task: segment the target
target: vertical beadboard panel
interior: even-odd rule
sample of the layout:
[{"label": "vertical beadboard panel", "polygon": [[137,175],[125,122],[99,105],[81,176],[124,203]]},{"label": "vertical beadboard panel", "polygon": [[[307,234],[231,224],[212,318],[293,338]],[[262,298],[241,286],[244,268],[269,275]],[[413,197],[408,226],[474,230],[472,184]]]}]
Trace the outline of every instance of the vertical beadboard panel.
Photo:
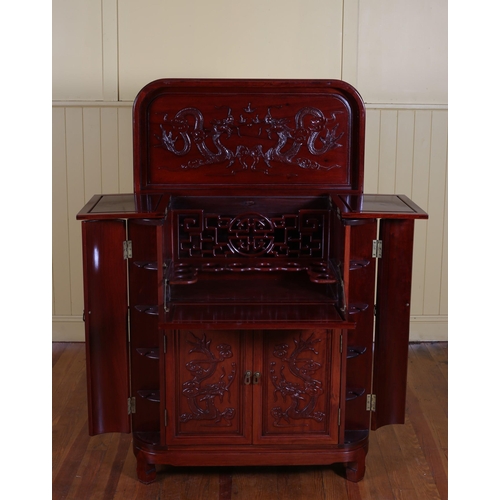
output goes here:
[{"label": "vertical beadboard panel", "polygon": [[118,150],[119,170],[119,192],[124,193],[133,192],[133,167],[132,114],[132,107],[123,107],[118,109],[118,134],[119,146]]},{"label": "vertical beadboard panel", "polygon": [[87,200],[94,194],[101,193],[102,189],[101,147],[101,136],[100,109],[96,107],[83,108],[83,151],[84,173],[84,199]]},{"label": "vertical beadboard panel", "polygon": [[76,220],[76,214],[94,194],[106,193],[133,192],[131,102],[129,106],[108,107],[80,106],[55,107],[53,113],[53,315],[60,317],[80,317],[83,306],[83,289],[81,235],[81,223]]},{"label": "vertical beadboard panel", "polygon": [[[429,169],[430,165],[431,121],[431,112],[428,110],[416,110],[415,115],[414,152],[412,183],[412,191],[411,198],[423,209],[428,212]],[[415,223],[415,241],[414,248],[413,269],[419,271],[414,273],[414,279],[412,285],[412,296],[411,315],[424,315],[424,309],[425,273],[427,257],[426,253],[427,243],[427,231],[428,221],[419,221]]]},{"label": "vertical beadboard panel", "polygon": [[[441,261],[441,282],[440,309],[439,313],[444,316],[448,316],[448,229],[448,203],[445,201],[443,223],[443,245]],[[444,197],[447,201],[448,184],[446,174],[446,180]]]},{"label": "vertical beadboard panel", "polygon": [[111,194],[119,192],[119,161],[118,154],[119,148],[118,125],[118,109],[111,107],[101,108],[101,165],[102,193],[106,193]]},{"label": "vertical beadboard panel", "polygon": [[396,151],[396,168],[395,193],[405,195],[411,198],[412,188],[413,162],[414,148],[414,126],[415,114],[413,110],[398,110],[398,121]]},{"label": "vertical beadboard panel", "polygon": [[379,162],[380,148],[380,128],[381,114],[380,110],[367,109],[366,127],[365,154],[364,177],[364,192],[369,193],[378,193]]},{"label": "vertical beadboard panel", "polygon": [[66,108],[66,144],[68,195],[67,215],[68,219],[70,263],[70,287],[68,291],[71,303],[71,315],[81,315],[83,303],[83,284],[82,261],[81,228],[75,217],[86,201],[85,196],[84,146],[83,133],[83,109],[79,107]]},{"label": "vertical beadboard panel", "polygon": [[119,193],[119,161],[118,154],[119,148],[118,125],[118,109],[111,107],[101,108],[101,164],[102,170],[101,174],[102,184],[102,192],[110,194]]},{"label": "vertical beadboard panel", "polygon": [[394,194],[395,185],[396,163],[397,126],[397,110],[382,110],[380,120],[380,149],[378,175],[378,191],[382,193]]},{"label": "vertical beadboard panel", "polygon": [[53,205],[52,214],[52,244],[53,266],[53,315],[58,316],[71,314],[70,287],[70,265],[68,219],[67,215],[68,197],[66,166],[66,139],[65,108],[54,108],[52,122],[52,201]]},{"label": "vertical beadboard panel", "polygon": [[429,165],[428,211],[432,215],[427,224],[428,233],[426,251],[425,284],[423,314],[428,315],[438,315],[440,311],[441,289],[441,259],[443,248],[443,237],[445,202],[443,194],[446,190],[447,132],[447,113],[435,109],[431,114],[431,143]]},{"label": "vertical beadboard panel", "polygon": [[414,272],[412,287],[412,316],[435,317],[447,314],[447,199],[446,192],[447,156],[447,111],[428,109],[376,109],[372,108],[367,111],[366,153],[365,168],[365,192],[406,194],[429,213],[429,221],[417,221],[415,225]]}]

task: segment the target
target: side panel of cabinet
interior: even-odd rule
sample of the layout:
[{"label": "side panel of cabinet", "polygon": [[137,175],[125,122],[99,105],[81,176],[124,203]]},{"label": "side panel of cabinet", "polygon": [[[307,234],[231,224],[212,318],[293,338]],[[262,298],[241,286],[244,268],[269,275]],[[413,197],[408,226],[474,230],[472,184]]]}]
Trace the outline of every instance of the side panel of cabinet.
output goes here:
[{"label": "side panel of cabinet", "polygon": [[373,392],[376,396],[376,408],[372,416],[372,430],[388,424],[404,424],[408,353],[410,308],[412,263],[414,220],[405,220],[387,219],[380,222],[379,237],[382,241],[382,256],[379,260],[377,283],[377,310],[375,336]]},{"label": "side panel of cabinet", "polygon": [[349,265],[349,293],[348,298],[349,310],[349,319],[356,322],[356,328],[348,332],[346,360],[346,414],[345,427],[346,431],[368,430],[370,425],[370,412],[366,410],[366,397],[371,392],[372,372],[374,309],[375,281],[375,260],[372,256],[372,245],[377,236],[377,221],[373,219],[365,219],[347,227],[349,234],[349,254],[345,257]]},{"label": "side panel of cabinet", "polygon": [[127,401],[129,394],[128,343],[127,334],[127,262],[123,257],[123,243],[126,238],[125,221],[107,220],[105,221],[90,221],[82,223],[83,248],[85,321],[89,432],[92,435],[108,432],[130,432],[130,421],[127,408]]},{"label": "side panel of cabinet", "polygon": [[136,409],[132,417],[133,431],[142,433],[155,432],[160,432],[160,356],[163,352],[163,345],[159,345],[158,315],[159,293],[161,286],[162,263],[160,242],[162,238],[162,220],[138,220],[129,220],[128,237],[132,244],[132,257],[129,261],[130,342],[131,382],[131,396],[136,397]]},{"label": "side panel of cabinet", "polygon": [[260,374],[254,388],[254,444],[335,444],[339,442],[339,419],[341,364],[340,347],[340,335],[337,331],[319,330],[269,330],[256,335],[254,357],[254,371]]},{"label": "side panel of cabinet", "polygon": [[252,386],[245,378],[245,372],[252,370],[252,352],[251,333],[227,330],[183,330],[166,332],[165,383],[167,418],[166,445],[183,444],[203,445],[208,444],[247,444],[251,442]]}]

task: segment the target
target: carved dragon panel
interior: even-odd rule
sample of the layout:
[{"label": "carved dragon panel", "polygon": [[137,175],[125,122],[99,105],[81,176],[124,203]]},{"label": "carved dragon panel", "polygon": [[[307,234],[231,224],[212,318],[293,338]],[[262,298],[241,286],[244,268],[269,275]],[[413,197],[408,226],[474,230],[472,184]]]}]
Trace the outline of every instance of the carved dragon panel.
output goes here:
[{"label": "carved dragon panel", "polygon": [[274,388],[274,400],[278,402],[278,394],[281,395],[284,404],[272,408],[271,413],[274,427],[289,427],[294,425],[294,421],[302,421],[310,419],[320,423],[325,421],[326,416],[324,412],[319,410],[319,401],[324,392],[324,383],[315,376],[317,372],[321,370],[323,366],[317,359],[320,354],[315,347],[322,339],[315,336],[313,331],[306,340],[301,336],[293,339],[294,343],[293,349],[288,343],[276,344],[272,355],[280,361],[271,361],[269,367],[270,379]]},{"label": "carved dragon panel", "polygon": [[230,406],[224,406],[224,399],[227,394],[228,403],[230,399],[230,387],[234,380],[236,372],[236,363],[232,362],[230,366],[230,373],[226,371],[225,361],[233,356],[232,347],[227,344],[218,344],[216,348],[219,355],[213,354],[211,345],[212,341],[203,334],[200,338],[191,332],[192,339],[186,342],[193,347],[189,350],[189,354],[197,353],[201,355],[187,362],[185,366],[191,377],[182,384],[182,396],[186,399],[189,412],[183,412],[179,417],[181,423],[192,421],[207,421],[215,425],[219,424],[230,427],[236,412],[235,408]]},{"label": "carved dragon panel", "polygon": [[[159,124],[159,133],[155,135],[159,142],[159,146],[179,157],[194,156],[181,164],[180,169],[197,169],[206,165],[221,164],[232,174],[244,171],[260,171],[268,175],[272,172],[274,162],[311,170],[339,168],[338,164],[323,165],[311,157],[321,156],[330,151],[343,146],[341,141],[344,133],[339,131],[339,124],[335,113],[326,116],[320,109],[310,106],[300,108],[292,119],[274,117],[272,107],[268,106],[264,116],[259,116],[258,110],[248,103],[247,107],[235,114],[230,106],[225,116],[212,119],[208,124],[202,111],[195,107],[188,107],[180,110],[172,117],[167,112],[163,118],[163,123]],[[231,144],[228,140],[237,136],[236,141]],[[264,139],[270,140],[270,145],[265,145]],[[303,152],[308,152],[309,156],[304,156]]]},{"label": "carved dragon panel", "polygon": [[286,96],[249,94],[245,95],[214,94],[209,96],[161,96],[152,102],[149,109],[148,145],[149,183],[156,184],[206,183],[210,185],[233,183],[243,184],[254,183],[264,185],[286,182],[291,185],[304,183],[344,185],[350,181],[351,139],[350,131],[352,118],[349,106],[341,97],[334,95],[317,96],[311,100],[310,96],[292,95]]}]

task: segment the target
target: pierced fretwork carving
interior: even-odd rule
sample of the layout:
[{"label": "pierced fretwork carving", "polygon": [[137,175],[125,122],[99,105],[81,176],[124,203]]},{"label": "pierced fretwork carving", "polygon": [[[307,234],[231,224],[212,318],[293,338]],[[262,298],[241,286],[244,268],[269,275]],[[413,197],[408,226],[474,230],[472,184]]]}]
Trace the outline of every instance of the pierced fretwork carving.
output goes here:
[{"label": "pierced fretwork carving", "polygon": [[[211,340],[207,340],[206,335],[201,338],[191,333],[194,341],[188,341],[193,347],[188,353],[201,353],[203,358],[192,360],[185,364],[192,378],[183,383],[182,395],[187,398],[190,412],[181,414],[180,418],[181,422],[187,422],[193,420],[209,420],[216,424],[224,420],[226,425],[230,426],[235,415],[235,408],[227,407],[221,411],[216,405],[215,401],[217,397],[222,405],[225,393],[230,403],[230,394],[229,389],[234,379],[236,372],[236,363],[231,363],[231,372],[227,376],[225,368],[221,363],[233,356],[231,345],[225,344],[216,345],[220,357],[215,356],[211,350]],[[220,374],[218,382],[207,382],[218,370],[220,364]]]},{"label": "pierced fretwork carving", "polygon": [[[272,172],[273,162],[295,166],[302,169],[327,170],[341,167],[332,163],[325,165],[305,156],[298,156],[302,152],[315,156],[323,155],[329,151],[341,147],[340,140],[344,134],[337,131],[339,126],[336,115],[332,112],[330,117],[326,117],[320,109],[310,106],[299,109],[293,118],[274,118],[270,106],[262,109],[261,117],[249,102],[236,119],[231,108],[228,108],[227,115],[210,121],[210,125],[206,126],[203,112],[195,107],[187,107],[177,112],[172,119],[166,113],[160,126],[160,133],[156,135],[160,146],[177,156],[194,155],[196,159],[191,159],[181,165],[181,169],[194,169],[213,164],[225,164],[231,174],[243,171],[259,171],[268,174]],[[196,148],[199,156],[193,150],[193,144]],[[293,119],[294,125],[289,125]]]},{"label": "pierced fretwork carving", "polygon": [[177,221],[179,238],[178,253],[178,258],[203,257],[253,256],[284,257],[307,257],[320,258],[324,256],[325,223],[326,211],[299,210],[298,214],[287,214],[277,217],[267,217],[258,213],[251,213],[241,214],[234,217],[205,213],[201,210],[183,214],[179,212]]},{"label": "pierced fretwork carving", "polygon": [[[313,346],[321,341],[321,338],[314,338],[314,332],[305,341],[300,335],[298,340],[294,339],[295,347],[294,351],[289,355],[289,344],[275,345],[273,355],[281,361],[280,374],[276,374],[276,362],[270,362],[270,370],[271,380],[275,388],[274,397],[277,402],[277,393],[281,394],[285,403],[289,397],[292,403],[285,410],[280,406],[275,407],[270,411],[274,419],[273,425],[277,427],[283,427],[287,424],[291,424],[291,420],[313,419],[317,422],[323,422],[325,418],[325,413],[315,410],[319,398],[324,392],[321,381],[314,379],[313,375],[322,365],[313,359],[299,357],[310,350],[315,356],[319,354]],[[288,380],[285,375],[285,366],[288,366],[289,372],[295,377],[294,381]]]}]

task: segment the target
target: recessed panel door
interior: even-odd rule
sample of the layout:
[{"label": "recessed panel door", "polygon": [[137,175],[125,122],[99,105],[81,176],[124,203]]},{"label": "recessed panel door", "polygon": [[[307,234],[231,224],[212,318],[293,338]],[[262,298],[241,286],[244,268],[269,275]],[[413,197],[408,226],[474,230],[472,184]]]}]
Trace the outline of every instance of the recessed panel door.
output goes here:
[{"label": "recessed panel door", "polygon": [[340,344],[340,334],[336,331],[318,329],[316,330],[273,330],[265,331],[256,336],[254,356],[254,443],[263,444],[334,444],[339,442],[339,410],[341,367]]},{"label": "recessed panel door", "polygon": [[252,408],[252,387],[249,376],[252,364],[252,349],[251,334],[229,330],[183,330],[166,332],[167,344],[165,363],[166,380],[165,384],[167,419],[166,444],[246,444],[251,442]]}]

